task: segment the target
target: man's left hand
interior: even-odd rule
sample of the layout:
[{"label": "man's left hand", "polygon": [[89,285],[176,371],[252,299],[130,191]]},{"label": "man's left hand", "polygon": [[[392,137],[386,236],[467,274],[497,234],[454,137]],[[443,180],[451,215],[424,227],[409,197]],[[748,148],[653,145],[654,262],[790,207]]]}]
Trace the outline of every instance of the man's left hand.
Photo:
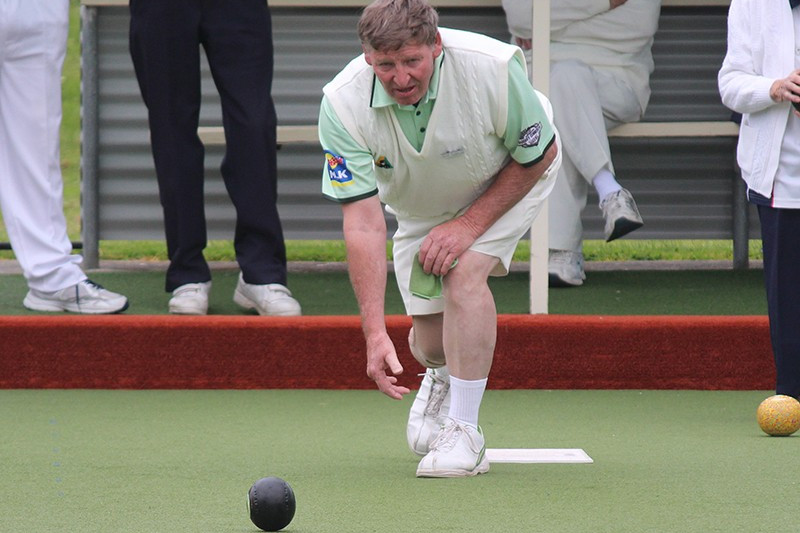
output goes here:
[{"label": "man's left hand", "polygon": [[464,217],[458,217],[434,227],[423,241],[419,253],[419,258],[425,272],[431,274],[444,276],[452,267],[456,259],[471,246],[477,237],[476,229],[471,226]]}]

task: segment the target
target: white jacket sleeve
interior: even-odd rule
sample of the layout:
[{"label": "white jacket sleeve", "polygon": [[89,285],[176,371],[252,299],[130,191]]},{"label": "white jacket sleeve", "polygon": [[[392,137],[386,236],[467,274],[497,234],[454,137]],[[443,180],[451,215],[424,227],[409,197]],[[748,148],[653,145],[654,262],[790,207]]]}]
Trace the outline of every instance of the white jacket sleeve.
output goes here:
[{"label": "white jacket sleeve", "polygon": [[759,35],[761,26],[756,10],[748,9],[751,4],[735,0],[731,3],[728,19],[728,37],[727,52],[718,75],[718,84],[723,105],[739,113],[751,113],[763,110],[775,104],[768,94],[774,79],[761,74],[761,61],[757,60],[766,52],[761,49]]}]

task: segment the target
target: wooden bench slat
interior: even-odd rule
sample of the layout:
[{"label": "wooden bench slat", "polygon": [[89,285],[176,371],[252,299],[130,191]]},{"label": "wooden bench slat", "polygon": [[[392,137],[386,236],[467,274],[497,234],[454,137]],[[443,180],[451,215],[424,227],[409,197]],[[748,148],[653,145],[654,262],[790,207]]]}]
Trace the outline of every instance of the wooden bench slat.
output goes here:
[{"label": "wooden bench slat", "polygon": [[624,124],[609,131],[609,136],[614,137],[732,137],[738,136],[739,129],[738,125],[730,121],[688,121],[686,122],[643,122]]},{"label": "wooden bench slat", "polygon": [[[694,122],[644,122],[625,124],[609,131],[610,137],[727,137],[737,137],[739,129],[738,125],[732,122],[704,121]],[[308,143],[318,143],[317,125],[292,125],[290,126],[278,126],[277,136],[279,144]],[[225,143],[223,127],[200,127],[197,132],[202,142],[207,145],[221,145]]]}]

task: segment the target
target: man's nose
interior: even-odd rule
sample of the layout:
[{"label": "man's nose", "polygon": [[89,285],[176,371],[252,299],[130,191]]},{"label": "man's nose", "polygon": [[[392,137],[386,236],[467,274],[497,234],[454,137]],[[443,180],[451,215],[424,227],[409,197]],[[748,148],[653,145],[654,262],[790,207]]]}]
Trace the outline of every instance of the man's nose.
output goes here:
[{"label": "man's nose", "polygon": [[395,77],[395,83],[399,86],[403,86],[407,85],[410,79],[410,75],[407,69],[403,68],[404,67],[399,67],[396,72]]}]

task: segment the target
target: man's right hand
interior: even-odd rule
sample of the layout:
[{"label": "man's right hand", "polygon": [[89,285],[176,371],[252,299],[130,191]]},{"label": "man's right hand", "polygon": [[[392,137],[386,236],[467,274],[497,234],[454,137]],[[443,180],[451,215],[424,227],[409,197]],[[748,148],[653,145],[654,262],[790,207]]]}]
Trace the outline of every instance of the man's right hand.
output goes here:
[{"label": "man's right hand", "polygon": [[[397,356],[395,348],[388,334],[367,338],[367,375],[376,382],[378,389],[391,398],[399,400],[406,394],[410,392],[408,388],[397,385],[396,375],[403,373],[403,368]],[[392,375],[387,374],[388,370]]]},{"label": "man's right hand", "polygon": [[620,6],[624,4],[628,0],[610,0],[610,9],[613,9]]}]

